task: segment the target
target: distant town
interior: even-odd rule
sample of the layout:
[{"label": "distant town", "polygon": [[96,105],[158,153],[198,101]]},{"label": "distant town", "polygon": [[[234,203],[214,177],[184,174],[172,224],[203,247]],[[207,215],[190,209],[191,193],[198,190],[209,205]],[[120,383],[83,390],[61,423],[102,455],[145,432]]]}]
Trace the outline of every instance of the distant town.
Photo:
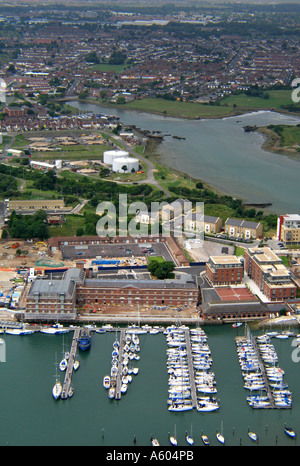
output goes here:
[{"label": "distant town", "polygon": [[[134,4],[130,6],[85,3],[84,7],[71,4],[49,5],[3,6],[0,10],[0,157],[0,214],[1,232],[0,253],[1,317],[3,326],[24,322],[42,325],[59,321],[67,324],[80,322],[166,324],[174,322],[219,324],[230,322],[287,318],[298,323],[300,307],[300,212],[289,212],[279,215],[265,211],[266,205],[250,205],[234,197],[215,192],[204,182],[166,168],[152,154],[164,135],[123,124],[118,116],[99,112],[82,112],[70,104],[80,101],[118,108],[137,108],[144,111],[195,118],[237,115],[248,110],[267,109],[298,115],[300,106],[291,100],[291,81],[300,76],[299,37],[299,7],[295,5],[220,5],[183,8],[175,4],[163,4],[158,8]],[[146,227],[147,235],[106,237],[95,234],[99,217],[95,210],[101,200],[117,204],[120,193],[127,194],[130,202],[138,201],[145,206],[128,219]],[[299,156],[299,126],[284,128],[278,125],[264,129],[288,155]],[[150,203],[166,201],[153,217],[149,214]],[[199,201],[207,204],[201,217],[196,217],[195,204]],[[175,235],[184,223],[188,228],[180,239]],[[184,213],[180,208],[184,202],[191,202],[191,209]],[[150,233],[155,221],[158,225],[158,237]],[[166,221],[170,228],[169,236],[162,235]],[[200,243],[193,236],[200,232],[204,240]],[[257,127],[244,127],[245,131],[256,131]]]},{"label": "distant town", "polygon": [[[68,6],[63,4],[59,6],[35,5],[23,7],[2,6],[1,11],[0,36],[0,75],[6,82],[8,95],[17,95],[21,98],[41,95],[40,102],[45,104],[51,95],[90,97],[120,104],[140,99],[161,97],[165,99],[193,102],[212,103],[230,94],[250,91],[250,95],[261,95],[258,89],[284,88],[290,85],[292,79],[300,75],[298,5],[270,7],[263,6],[239,5],[188,7],[184,12],[180,6],[166,5],[156,8],[135,5],[117,9],[107,5]],[[263,97],[268,100],[268,92],[264,90]]]}]

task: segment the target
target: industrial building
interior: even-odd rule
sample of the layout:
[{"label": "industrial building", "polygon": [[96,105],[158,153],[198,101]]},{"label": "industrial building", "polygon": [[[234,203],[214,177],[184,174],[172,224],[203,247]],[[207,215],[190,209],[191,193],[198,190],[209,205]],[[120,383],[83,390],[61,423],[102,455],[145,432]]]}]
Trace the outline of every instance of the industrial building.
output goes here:
[{"label": "industrial building", "polygon": [[112,166],[113,164],[114,159],[119,158],[127,158],[129,155],[129,153],[125,151],[119,150],[111,150],[109,151],[105,151],[103,154],[103,163]]},{"label": "industrial building", "polygon": [[120,157],[118,158],[114,158],[112,166],[112,171],[115,172],[122,173],[126,173],[137,172],[139,169],[139,159],[131,157]]}]

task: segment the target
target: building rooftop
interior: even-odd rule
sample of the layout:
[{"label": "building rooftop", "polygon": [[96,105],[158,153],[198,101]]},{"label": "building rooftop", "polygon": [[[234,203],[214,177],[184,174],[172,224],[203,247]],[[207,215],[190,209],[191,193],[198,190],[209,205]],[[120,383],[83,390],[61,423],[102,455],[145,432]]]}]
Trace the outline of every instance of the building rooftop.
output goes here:
[{"label": "building rooftop", "polygon": [[32,284],[28,293],[28,296],[32,296],[37,293],[41,295],[47,295],[56,296],[61,294],[68,295],[73,295],[75,283],[79,283],[83,282],[84,278],[84,272],[76,267],[72,269],[68,269],[61,278],[57,279],[46,278],[37,278]]},{"label": "building rooftop", "polygon": [[87,287],[110,288],[116,288],[120,289],[125,288],[132,288],[141,289],[145,288],[152,289],[157,289],[170,288],[174,289],[178,288],[185,289],[197,289],[195,281],[188,281],[184,279],[162,280],[139,280],[125,279],[121,280],[113,279],[85,279],[84,284]]},{"label": "building rooftop", "polygon": [[210,256],[210,261],[215,264],[218,265],[226,265],[231,264],[238,265],[242,265],[241,262],[240,258],[234,255],[228,255],[224,256]]}]

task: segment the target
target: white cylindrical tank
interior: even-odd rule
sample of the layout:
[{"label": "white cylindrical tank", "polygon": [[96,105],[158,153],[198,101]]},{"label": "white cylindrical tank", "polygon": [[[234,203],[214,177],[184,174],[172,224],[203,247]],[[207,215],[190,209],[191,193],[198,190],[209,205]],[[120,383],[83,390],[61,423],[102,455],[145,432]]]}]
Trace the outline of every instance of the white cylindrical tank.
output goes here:
[{"label": "white cylindrical tank", "polygon": [[[134,168],[135,172],[139,170],[139,159],[128,157],[121,157],[113,160],[113,164],[112,169],[115,172],[125,173],[129,173],[132,172],[132,168],[133,170]],[[127,169],[125,170],[121,167],[124,167],[125,165]]]},{"label": "white cylindrical tank", "polygon": [[55,165],[56,169],[61,169],[62,167],[62,160],[55,160]]},{"label": "white cylindrical tank", "polygon": [[104,163],[109,165],[113,165],[113,160],[120,157],[125,158],[129,156],[129,153],[125,151],[119,150],[113,150],[109,151],[105,151],[103,154],[103,161]]}]

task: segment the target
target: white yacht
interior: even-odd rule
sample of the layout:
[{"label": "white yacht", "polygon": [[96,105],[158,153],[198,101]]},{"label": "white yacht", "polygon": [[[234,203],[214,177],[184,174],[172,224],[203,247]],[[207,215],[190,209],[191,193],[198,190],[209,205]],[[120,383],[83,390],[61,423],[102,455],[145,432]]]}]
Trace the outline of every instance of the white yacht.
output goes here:
[{"label": "white yacht", "polygon": [[103,381],[103,386],[105,389],[109,389],[110,385],[110,378],[107,374],[107,376],[104,376]]},{"label": "white yacht", "polygon": [[73,368],[75,371],[78,370],[78,369],[80,365],[80,364],[79,360],[75,360],[73,364]]},{"label": "white yacht", "polygon": [[53,387],[52,393],[54,398],[57,399],[60,397],[62,391],[62,387],[61,382],[57,381],[56,381],[55,385]]},{"label": "white yacht", "polygon": [[177,440],[174,436],[170,436],[169,440],[170,440],[171,445],[176,446],[177,446]]},{"label": "white yacht", "polygon": [[40,330],[41,333],[54,335],[66,333],[70,331],[69,328],[64,328],[63,326],[57,325],[59,326],[46,327],[42,327]]},{"label": "white yacht", "polygon": [[186,432],[186,440],[189,445],[194,445],[194,441],[193,437]]},{"label": "white yacht", "polygon": [[225,439],[224,437],[221,433],[217,432],[216,435],[218,441],[223,444],[225,443]]},{"label": "white yacht", "polygon": [[256,442],[257,440],[257,436],[254,432],[250,431],[248,431],[248,435],[250,438],[251,439]]},{"label": "white yacht", "polygon": [[56,357],[55,367],[56,371],[55,378],[55,383],[52,390],[52,394],[55,399],[58,399],[60,396],[62,392],[62,385],[59,379],[57,372],[57,354]]},{"label": "white yacht", "polygon": [[68,365],[67,359],[65,358],[63,358],[59,364],[59,368],[61,371],[65,371]]},{"label": "white yacht", "polygon": [[26,335],[33,334],[34,332],[34,330],[29,329],[25,329],[23,326],[22,328],[6,329],[5,333],[9,334],[10,335]]}]

